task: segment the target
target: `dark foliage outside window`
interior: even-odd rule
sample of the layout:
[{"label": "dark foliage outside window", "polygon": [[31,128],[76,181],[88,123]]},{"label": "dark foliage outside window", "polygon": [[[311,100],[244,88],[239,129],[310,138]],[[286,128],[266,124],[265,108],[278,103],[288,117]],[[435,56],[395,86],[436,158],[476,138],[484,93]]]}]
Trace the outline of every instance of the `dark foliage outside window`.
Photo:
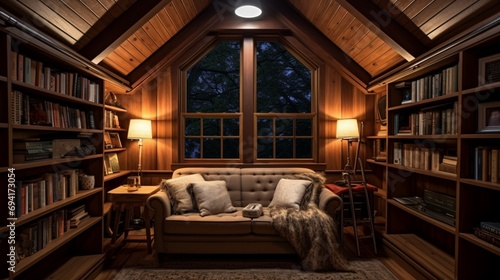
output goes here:
[{"label": "dark foliage outside window", "polygon": [[[186,75],[187,81],[186,104],[183,117],[184,139],[184,159],[240,159],[241,139],[243,117],[254,118],[257,131],[254,150],[257,159],[313,159],[313,128],[315,124],[315,113],[312,107],[312,72],[277,42],[256,42],[256,93],[246,92],[242,94],[255,94],[256,108],[240,107],[241,102],[240,91],[240,71],[241,43],[234,41],[224,41],[217,45],[187,71]],[[254,75],[252,71],[243,75]]]}]

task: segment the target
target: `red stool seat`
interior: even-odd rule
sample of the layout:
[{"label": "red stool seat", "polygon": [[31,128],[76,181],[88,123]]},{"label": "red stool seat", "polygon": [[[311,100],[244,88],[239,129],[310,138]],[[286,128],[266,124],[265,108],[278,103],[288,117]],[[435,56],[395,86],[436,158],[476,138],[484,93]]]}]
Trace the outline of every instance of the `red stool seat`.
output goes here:
[{"label": "red stool seat", "polygon": [[[348,187],[344,186],[339,186],[335,184],[325,184],[325,187],[332,191],[334,193],[340,196],[342,194],[346,192],[348,192]],[[362,184],[358,184],[353,187],[352,188],[353,192],[363,191],[363,187]],[[374,186],[370,184],[366,184],[367,190],[370,191],[376,192],[378,190],[377,187]]]}]

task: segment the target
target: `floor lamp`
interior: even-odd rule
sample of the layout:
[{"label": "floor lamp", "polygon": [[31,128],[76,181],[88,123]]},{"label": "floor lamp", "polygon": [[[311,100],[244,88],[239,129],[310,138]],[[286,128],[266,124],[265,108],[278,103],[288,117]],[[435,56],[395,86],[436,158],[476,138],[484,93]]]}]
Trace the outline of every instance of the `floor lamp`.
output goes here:
[{"label": "floor lamp", "polygon": [[[136,182],[136,187],[141,187],[141,169],[142,153],[143,139],[152,139],[152,129],[151,120],[139,119],[131,119],[129,126],[128,134],[127,138],[133,140],[138,140],[139,151],[138,170],[138,182]],[[134,191],[134,187],[129,191]]]},{"label": "floor lamp", "polygon": [[341,119],[337,121],[337,127],[336,138],[344,140],[347,140],[347,160],[346,164],[344,168],[344,172],[352,170],[350,163],[350,149],[352,142],[356,142],[359,138],[359,134],[358,123],[356,119]]}]

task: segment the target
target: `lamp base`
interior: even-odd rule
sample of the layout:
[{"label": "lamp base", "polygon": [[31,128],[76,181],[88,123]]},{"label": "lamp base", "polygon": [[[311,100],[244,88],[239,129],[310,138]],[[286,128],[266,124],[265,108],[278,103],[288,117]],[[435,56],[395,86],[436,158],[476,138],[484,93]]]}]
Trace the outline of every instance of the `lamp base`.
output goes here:
[{"label": "lamp base", "polygon": [[127,192],[134,192],[138,190],[138,189],[137,187],[133,185],[129,185],[127,189]]}]

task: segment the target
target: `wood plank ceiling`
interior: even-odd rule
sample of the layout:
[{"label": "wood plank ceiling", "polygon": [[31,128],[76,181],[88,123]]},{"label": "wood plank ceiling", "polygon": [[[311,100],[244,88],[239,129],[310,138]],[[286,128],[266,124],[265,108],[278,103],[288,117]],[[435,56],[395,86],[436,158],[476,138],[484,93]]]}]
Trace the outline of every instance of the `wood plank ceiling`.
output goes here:
[{"label": "wood plank ceiling", "polygon": [[[356,63],[368,73],[373,80],[398,66],[414,59],[429,49],[460,33],[465,28],[477,23],[478,18],[499,16],[500,6],[496,0],[374,0],[368,1],[348,0],[262,0],[265,14],[265,1],[274,1],[277,6],[282,5],[289,5]],[[232,5],[235,0],[150,0],[146,1],[132,0],[11,0],[0,3],[0,7],[55,38],[91,61],[126,79],[144,63],[147,59],[164,46],[176,35],[204,12],[210,9],[217,12]]]}]

